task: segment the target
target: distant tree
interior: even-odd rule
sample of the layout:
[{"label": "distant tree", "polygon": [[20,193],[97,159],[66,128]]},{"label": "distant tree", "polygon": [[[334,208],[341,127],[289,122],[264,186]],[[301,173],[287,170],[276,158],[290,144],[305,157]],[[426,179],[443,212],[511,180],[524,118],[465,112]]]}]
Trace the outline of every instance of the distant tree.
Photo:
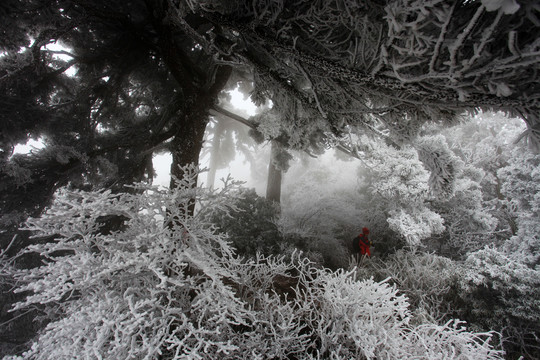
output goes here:
[{"label": "distant tree", "polygon": [[336,162],[334,157],[319,159],[314,159],[305,155],[303,159],[293,164],[284,179],[282,201],[282,207],[278,223],[283,234],[290,237],[304,238],[306,242],[304,249],[308,249],[321,257],[327,267],[332,268],[347,267],[349,260],[349,246],[352,238],[357,235],[363,226],[370,226],[361,215],[364,208],[369,213],[368,205],[361,202],[356,192],[357,180],[356,168],[359,164],[351,164],[348,169],[344,169],[342,162]]},{"label": "distant tree", "polygon": [[216,173],[218,169],[222,168],[235,158],[235,150],[233,142],[233,135],[231,131],[227,131],[226,124],[228,119],[217,119],[209,123],[213,125],[207,128],[210,139],[209,141],[210,145],[208,149],[209,155],[210,156],[209,167],[207,178],[207,187],[214,187]]},{"label": "distant tree", "polygon": [[210,124],[207,127],[206,133],[207,139],[201,156],[209,156],[209,161],[207,179],[207,186],[212,187],[215,183],[216,172],[221,169],[226,168],[236,157],[238,153],[244,156],[245,160],[253,167],[258,159],[256,152],[257,141],[250,135],[255,123],[252,127],[248,119],[243,118],[220,107],[215,107],[231,115],[236,115],[232,118],[218,111],[213,111]]},{"label": "distant tree", "polygon": [[[245,146],[246,143],[254,143],[262,144],[266,139],[270,145],[270,154],[268,163],[266,183],[266,198],[276,203],[280,203],[283,173],[287,171],[292,156],[287,150],[287,135],[283,133],[279,126],[279,120],[271,109],[262,109],[262,113],[258,114],[246,119],[236,114],[218,106],[213,108],[220,118],[224,117],[236,120],[237,123],[247,125],[244,127],[236,125],[237,142],[237,148],[241,150],[253,166],[256,161],[255,156],[251,154]],[[213,182],[217,163],[213,163],[212,159],[225,156],[220,152],[221,140],[214,137],[212,141],[211,162],[208,178]],[[223,125],[217,125],[215,131],[223,131]],[[232,143],[232,138],[226,138],[231,145]],[[224,149],[225,155],[231,146]]]}]

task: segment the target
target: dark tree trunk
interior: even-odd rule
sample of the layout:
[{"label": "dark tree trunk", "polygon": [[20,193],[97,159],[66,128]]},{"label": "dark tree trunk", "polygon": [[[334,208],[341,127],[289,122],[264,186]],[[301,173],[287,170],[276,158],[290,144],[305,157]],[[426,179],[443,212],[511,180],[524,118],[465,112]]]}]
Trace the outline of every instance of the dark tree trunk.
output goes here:
[{"label": "dark tree trunk", "polygon": [[[205,130],[209,120],[208,110],[217,102],[217,97],[220,92],[225,86],[229,78],[232,71],[231,67],[226,66],[222,66],[217,69],[214,82],[206,89],[201,89],[187,110],[185,115],[180,121],[177,132],[171,144],[172,159],[171,170],[171,176],[180,179],[183,177],[181,166],[192,164],[199,165],[199,157],[203,144]],[[172,177],[170,187],[173,188],[177,185]],[[195,203],[190,205],[189,211],[193,213]]]},{"label": "dark tree trunk", "polygon": [[271,153],[268,172],[268,178],[266,194],[267,199],[280,204],[282,175],[282,171],[275,166],[273,160],[279,151],[279,143],[276,141],[272,141],[271,146]]},{"label": "dark tree trunk", "polygon": [[[231,66],[213,66],[210,55],[199,54],[199,58],[188,49],[195,44],[181,43],[186,37],[182,36],[183,30],[172,23],[168,17],[168,2],[146,0],[146,4],[149,10],[153,14],[152,23],[155,30],[159,36],[158,46],[164,61],[172,75],[178,83],[179,94],[183,97],[183,113],[177,121],[174,127],[176,131],[171,144],[172,161],[171,170],[171,175],[182,180],[183,174],[181,167],[190,164],[198,165],[200,152],[203,144],[205,130],[208,123],[208,112],[216,104],[218,95],[225,86],[232,71]],[[171,179],[170,188],[176,187],[175,181]],[[194,204],[190,208],[194,210]]]}]

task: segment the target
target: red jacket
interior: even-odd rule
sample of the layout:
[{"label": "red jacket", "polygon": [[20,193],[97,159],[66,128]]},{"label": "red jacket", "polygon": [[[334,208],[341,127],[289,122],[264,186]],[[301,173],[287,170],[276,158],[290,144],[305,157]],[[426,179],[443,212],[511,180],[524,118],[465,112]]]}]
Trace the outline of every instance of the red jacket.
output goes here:
[{"label": "red jacket", "polygon": [[361,255],[364,255],[371,256],[370,249],[370,242],[368,238],[367,234],[360,234],[357,238],[360,251],[359,251]]},{"label": "red jacket", "polygon": [[353,239],[353,250],[355,253],[359,253],[363,255],[371,256],[370,249],[371,242],[370,242],[368,237],[369,233],[369,232],[368,228],[364,227],[363,232]]}]

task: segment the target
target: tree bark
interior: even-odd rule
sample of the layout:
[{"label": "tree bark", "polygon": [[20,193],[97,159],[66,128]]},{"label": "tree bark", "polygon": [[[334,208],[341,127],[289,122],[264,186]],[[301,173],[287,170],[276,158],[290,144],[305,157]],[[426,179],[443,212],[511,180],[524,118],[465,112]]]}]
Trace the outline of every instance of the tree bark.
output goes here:
[{"label": "tree bark", "polygon": [[271,146],[271,153],[268,171],[268,177],[266,195],[266,199],[270,200],[279,204],[280,202],[281,193],[282,171],[275,166],[273,160],[279,151],[279,143],[276,141],[272,141]]},{"label": "tree bark", "polygon": [[[215,79],[211,86],[206,89],[200,89],[190,108],[187,109],[185,116],[181,118],[177,133],[172,141],[171,148],[172,157],[171,172],[171,180],[170,187],[174,188],[176,185],[174,178],[182,179],[183,175],[182,166],[192,164],[199,165],[199,156],[202,149],[204,138],[204,134],[209,120],[209,116],[208,112],[217,100],[217,96],[225,86],[233,69],[228,66],[219,66],[216,72]],[[193,202],[189,208],[190,213],[194,212],[195,203]]]}]

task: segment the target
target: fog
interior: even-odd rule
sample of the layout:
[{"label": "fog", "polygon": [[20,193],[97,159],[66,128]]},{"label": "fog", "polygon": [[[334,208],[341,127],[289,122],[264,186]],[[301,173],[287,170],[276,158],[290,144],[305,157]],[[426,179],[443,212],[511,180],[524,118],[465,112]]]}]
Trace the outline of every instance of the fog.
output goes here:
[{"label": "fog", "polygon": [[[218,188],[222,186],[223,180],[229,177],[234,180],[244,182],[243,186],[247,188],[254,188],[259,196],[265,196],[270,155],[270,144],[267,140],[261,144],[257,144],[251,139],[247,139],[247,145],[251,154],[251,160],[241,151],[235,150],[231,160],[221,164],[216,171],[214,187]],[[359,160],[340,154],[336,154],[336,150],[330,149],[318,157],[311,157],[304,153],[297,151],[289,151],[293,157],[290,163],[290,168],[283,174],[282,189],[284,199],[290,195],[291,187],[299,187],[299,181],[304,180],[309,171],[327,171],[340,174],[342,186],[349,187],[357,180],[356,169],[359,164]],[[200,160],[200,169],[207,169],[199,175],[199,185],[208,186],[208,178],[211,160],[210,149],[213,136],[210,132],[217,121],[223,122],[230,128],[248,130],[246,126],[225,117],[216,118],[212,117],[206,132],[204,145]],[[245,95],[237,88],[228,92],[228,101],[220,104],[226,109],[246,119],[262,111]],[[153,159],[155,171],[154,184],[165,187],[169,187],[170,177],[170,169],[172,158],[169,152],[154,155]],[[242,141],[236,132],[232,129],[234,141],[238,143]]]}]

